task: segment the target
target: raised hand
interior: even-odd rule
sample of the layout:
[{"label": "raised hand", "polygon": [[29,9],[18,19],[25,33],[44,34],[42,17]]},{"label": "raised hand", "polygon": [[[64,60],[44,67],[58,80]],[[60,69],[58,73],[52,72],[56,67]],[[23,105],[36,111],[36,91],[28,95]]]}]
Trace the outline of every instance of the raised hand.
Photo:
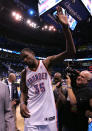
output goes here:
[{"label": "raised hand", "polygon": [[62,25],[67,26],[68,26],[68,21],[67,16],[63,14],[62,9],[59,5],[58,7],[56,7],[57,12],[57,16]]}]

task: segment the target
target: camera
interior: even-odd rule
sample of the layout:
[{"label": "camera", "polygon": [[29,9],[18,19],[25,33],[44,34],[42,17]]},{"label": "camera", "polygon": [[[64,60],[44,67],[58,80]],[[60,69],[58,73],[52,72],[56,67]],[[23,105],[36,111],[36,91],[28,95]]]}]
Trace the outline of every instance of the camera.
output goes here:
[{"label": "camera", "polygon": [[75,77],[79,75],[80,72],[77,70],[70,68],[72,67],[68,67],[65,69],[65,73],[71,77],[71,76]]},{"label": "camera", "polygon": [[64,71],[64,77],[62,78],[67,79],[66,75],[67,76],[68,74],[69,78],[70,76],[71,82],[72,87],[76,87],[76,80],[79,75],[80,72],[77,70],[70,68],[72,67],[67,67]]},{"label": "camera", "polygon": [[70,68],[72,67],[67,67],[64,71],[63,78],[66,79],[68,78],[66,76],[68,75],[71,79],[72,77],[75,78],[79,75],[80,72],[77,70]]}]

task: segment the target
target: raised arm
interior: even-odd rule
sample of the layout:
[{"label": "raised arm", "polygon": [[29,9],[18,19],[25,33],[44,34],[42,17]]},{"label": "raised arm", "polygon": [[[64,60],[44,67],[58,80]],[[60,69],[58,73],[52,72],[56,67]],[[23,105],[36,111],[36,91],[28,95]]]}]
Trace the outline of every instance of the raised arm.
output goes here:
[{"label": "raised arm", "polygon": [[76,52],[76,51],[73,40],[72,35],[68,27],[68,23],[67,16],[63,15],[62,10],[62,8],[61,7],[57,7],[57,16],[59,20],[59,23],[63,24],[62,25],[63,30],[66,40],[66,50],[63,52],[59,54],[51,56],[44,60],[44,62],[48,69],[49,65],[56,63],[65,59],[65,58],[72,57]]},{"label": "raised arm", "polygon": [[66,52],[68,56],[71,56],[75,54],[76,52],[76,51],[73,40],[72,35],[68,27],[68,21],[67,16],[63,15],[62,10],[63,9],[59,6],[58,8],[57,6],[57,14],[59,21],[62,25],[64,34],[66,39]]}]

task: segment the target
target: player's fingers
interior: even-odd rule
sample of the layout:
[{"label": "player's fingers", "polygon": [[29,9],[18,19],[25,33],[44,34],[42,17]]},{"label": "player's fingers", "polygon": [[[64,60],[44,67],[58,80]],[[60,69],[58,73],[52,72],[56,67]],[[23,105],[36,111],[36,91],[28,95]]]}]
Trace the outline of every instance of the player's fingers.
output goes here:
[{"label": "player's fingers", "polygon": [[21,109],[20,112],[22,116],[26,118],[30,117],[30,116],[29,112],[27,108],[23,108],[25,109]]},{"label": "player's fingers", "polygon": [[30,116],[30,113],[28,109],[26,107],[25,110],[25,114],[29,116]]},{"label": "player's fingers", "polygon": [[30,117],[30,115],[27,111],[23,111],[22,113],[23,117],[28,118]]},{"label": "player's fingers", "polygon": [[63,15],[62,9],[59,5],[57,8],[56,6],[57,14],[57,15],[62,14]]},{"label": "player's fingers", "polygon": [[30,115],[30,113],[26,110],[25,109],[25,114],[28,115]]},{"label": "player's fingers", "polygon": [[30,113],[28,109],[29,108],[24,109],[29,113]]}]

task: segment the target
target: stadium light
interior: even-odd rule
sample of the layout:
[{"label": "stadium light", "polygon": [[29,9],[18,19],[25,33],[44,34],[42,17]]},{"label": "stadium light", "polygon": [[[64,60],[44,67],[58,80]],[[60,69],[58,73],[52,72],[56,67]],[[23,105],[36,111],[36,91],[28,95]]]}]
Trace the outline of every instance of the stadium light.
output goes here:
[{"label": "stadium light", "polygon": [[16,16],[16,12],[13,11],[12,14],[12,16]]},{"label": "stadium light", "polygon": [[22,20],[22,16],[18,13],[14,11],[12,13],[13,18],[18,21],[21,21]]},{"label": "stadium light", "polygon": [[31,22],[31,20],[29,19],[25,22],[28,24],[32,23]]},{"label": "stadium light", "polygon": [[42,28],[42,30],[47,31],[51,31],[55,32],[56,30],[56,29],[53,25],[47,26],[49,25],[44,25]]},{"label": "stadium light", "polygon": [[43,27],[46,29],[48,29],[48,26],[46,25]]},{"label": "stadium light", "polygon": [[15,19],[16,17],[16,20],[20,21],[22,17],[20,14],[16,14]]},{"label": "stadium light", "polygon": [[28,11],[29,15],[33,16],[34,14],[34,10],[30,9]]}]

